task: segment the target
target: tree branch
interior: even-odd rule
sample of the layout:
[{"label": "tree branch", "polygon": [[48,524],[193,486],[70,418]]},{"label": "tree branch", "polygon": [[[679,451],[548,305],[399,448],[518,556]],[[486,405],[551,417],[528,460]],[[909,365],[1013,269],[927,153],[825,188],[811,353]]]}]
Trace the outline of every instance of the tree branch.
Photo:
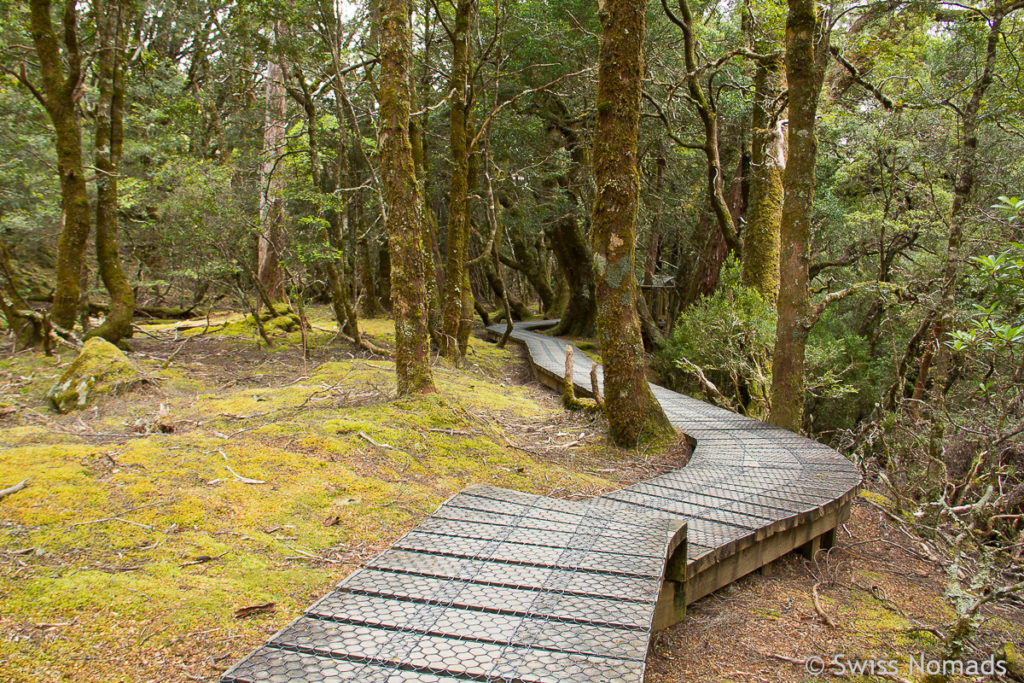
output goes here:
[{"label": "tree branch", "polygon": [[700,151],[704,151],[705,147],[701,144],[684,142],[677,134],[673,132],[671,124],[663,110],[658,103],[654,100],[652,96],[645,92],[643,96],[647,101],[653,105],[657,113],[657,117],[663,122],[666,132],[670,139],[682,148]]},{"label": "tree branch", "polygon": [[875,289],[880,292],[883,290],[894,290],[899,288],[890,283],[875,281],[867,281],[854,284],[844,289],[827,294],[812,310],[808,320],[808,327],[813,326],[825,311],[829,305],[835,302],[846,298],[853,294],[870,289]]}]

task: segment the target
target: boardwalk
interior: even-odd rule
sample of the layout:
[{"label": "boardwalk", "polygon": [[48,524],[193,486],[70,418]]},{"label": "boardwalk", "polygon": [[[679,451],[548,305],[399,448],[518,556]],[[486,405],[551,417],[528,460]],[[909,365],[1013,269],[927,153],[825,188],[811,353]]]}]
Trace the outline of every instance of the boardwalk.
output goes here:
[{"label": "boardwalk", "polygon": [[[671,422],[697,443],[690,463],[684,468],[588,501],[565,501],[487,486],[470,487],[445,503],[436,512],[223,676],[224,683],[305,681],[393,683],[402,682],[507,681],[516,683],[641,682],[650,633],[678,621],[689,603],[797,548],[809,553],[830,542],[835,529],[846,517],[861,480],[858,470],[837,452],[816,442],[652,385]],[[518,326],[513,337],[526,346],[538,378],[553,387],[561,386],[566,343],[534,332],[535,324]],[[574,380],[579,394],[589,394],[591,360],[577,349]]]}]

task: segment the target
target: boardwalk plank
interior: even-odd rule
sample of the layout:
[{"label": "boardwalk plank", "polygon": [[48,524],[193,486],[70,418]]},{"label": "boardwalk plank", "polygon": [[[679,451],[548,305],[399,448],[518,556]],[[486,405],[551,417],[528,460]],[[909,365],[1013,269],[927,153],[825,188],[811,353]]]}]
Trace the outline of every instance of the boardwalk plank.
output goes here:
[{"label": "boardwalk plank", "polygon": [[[664,584],[686,600],[685,574],[700,595],[834,527],[862,481],[858,469],[829,447],[652,384],[671,422],[697,443],[689,466],[585,502],[555,499],[489,486],[474,486],[453,497],[428,518],[224,675],[223,683],[289,682],[448,683],[471,680],[530,683],[641,682],[652,625],[675,621],[659,599]],[[518,325],[512,336],[526,346],[539,378],[557,389],[564,370],[564,342],[532,331],[553,321]],[[577,349],[573,380],[580,395],[589,395],[591,359]],[[685,557],[689,570],[672,557]]]}]

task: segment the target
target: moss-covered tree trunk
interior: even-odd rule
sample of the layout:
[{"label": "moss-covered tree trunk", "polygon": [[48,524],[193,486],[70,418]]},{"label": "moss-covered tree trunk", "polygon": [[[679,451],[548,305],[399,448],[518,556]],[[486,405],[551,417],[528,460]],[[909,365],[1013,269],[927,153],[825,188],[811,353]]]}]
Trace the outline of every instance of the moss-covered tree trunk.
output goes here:
[{"label": "moss-covered tree trunk", "polygon": [[645,31],[645,0],[599,0],[599,16],[602,26],[594,151],[593,155],[596,189],[592,223],[593,266],[597,297],[598,334],[604,365],[605,412],[608,418],[612,440],[620,446],[631,447],[642,441],[670,434],[674,431],[647,383],[639,317],[636,308],[637,286],[634,271],[636,232],[639,192],[637,152],[643,62],[642,49]]},{"label": "moss-covered tree trunk", "polygon": [[31,309],[21,294],[19,281],[11,261],[11,254],[6,244],[0,239],[0,309],[7,323],[9,329],[15,337],[15,350],[30,348],[41,347],[49,354],[50,332],[48,319],[42,314]]},{"label": "moss-covered tree trunk", "polygon": [[381,0],[379,33],[381,70],[379,79],[380,155],[386,204],[389,241],[391,297],[396,333],[396,367],[399,395],[434,391],[430,364],[427,325],[427,298],[425,277],[424,230],[422,203],[416,178],[409,132],[410,113],[409,66],[412,43],[408,0]]},{"label": "moss-covered tree trunk", "polygon": [[470,161],[469,136],[469,108],[471,104],[469,88],[470,56],[470,30],[476,5],[475,0],[458,0],[452,42],[452,62],[449,86],[450,116],[450,149],[452,165],[450,185],[446,261],[443,301],[443,325],[440,343],[442,355],[456,362],[461,356],[459,340],[461,324],[466,303],[465,299],[470,296],[469,307],[472,316],[472,295],[465,272],[470,231],[469,201]]},{"label": "moss-covered tree trunk", "polygon": [[778,314],[772,371],[770,423],[794,431],[800,431],[803,416],[805,385],[804,379],[806,343],[813,320],[809,288],[810,230],[814,195],[817,146],[815,123],[827,47],[827,33],[820,34],[817,0],[789,0],[786,30],[786,70],[789,93],[788,158],[784,174],[784,197],[781,225],[780,287],[777,306]]},{"label": "moss-covered tree trunk", "polygon": [[744,232],[744,248],[742,262],[742,282],[773,301],[778,296],[779,276],[780,233],[784,192],[783,183],[783,170],[785,166],[785,150],[783,137],[773,107],[784,86],[782,75],[783,59],[773,57],[759,62],[756,68],[751,123],[751,159],[749,203],[747,211],[747,225]]},{"label": "moss-covered tree trunk", "polygon": [[91,214],[86,185],[81,145],[81,129],[77,106],[82,70],[82,56],[78,41],[76,2],[65,2],[62,15],[63,53],[51,20],[51,0],[30,0],[30,29],[40,68],[42,89],[38,94],[55,129],[56,152],[62,199],[62,223],[57,246],[55,289],[51,317],[55,325],[68,331],[74,326],[80,295],[80,281],[85,246],[91,226]]},{"label": "moss-covered tree trunk", "polygon": [[260,231],[258,238],[258,260],[257,275],[260,284],[272,303],[285,301],[284,275],[280,263],[279,251],[283,237],[285,218],[283,193],[284,187],[283,169],[279,161],[285,151],[286,115],[286,94],[283,70],[275,55],[267,60],[265,75],[265,112],[259,201]]},{"label": "moss-covered tree trunk", "polygon": [[427,271],[430,276],[426,278],[429,309],[428,322],[428,331],[432,342],[440,348],[443,326],[442,303],[444,275],[443,262],[440,251],[438,218],[430,203],[431,181],[431,160],[429,139],[423,134],[430,126],[430,109],[419,107],[419,102],[432,96],[434,71],[433,52],[434,41],[433,12],[429,2],[424,2],[418,12],[422,20],[423,43],[418,62],[422,67],[418,74],[410,69],[411,110],[419,113],[410,119],[410,140],[413,152],[414,166],[423,202],[423,213],[426,229],[424,240],[427,259]]},{"label": "moss-covered tree trunk", "polygon": [[118,245],[118,182],[124,135],[123,124],[125,87],[124,80],[124,48],[122,40],[123,5],[105,0],[94,0],[98,49],[96,59],[99,89],[95,117],[95,155],[97,196],[96,201],[96,251],[101,278],[110,296],[111,302],[103,323],[88,333],[87,338],[100,337],[113,344],[131,336],[135,302],[134,291],[123,270]]},{"label": "moss-covered tree trunk", "polygon": [[551,333],[557,335],[586,337],[594,334],[597,314],[594,276],[592,268],[593,257],[587,227],[578,220],[576,209],[588,206],[592,192],[586,173],[592,166],[589,150],[578,130],[574,118],[560,98],[550,98],[548,107],[544,110],[549,122],[549,130],[560,135],[570,159],[569,169],[553,180],[556,190],[563,192],[570,205],[564,215],[547,227],[545,232],[548,244],[555,258],[567,289],[565,306],[559,311],[561,320]]},{"label": "moss-covered tree trunk", "polygon": [[557,220],[545,233],[568,290],[568,296],[564,307],[560,312],[560,322],[551,332],[556,335],[587,337],[594,333],[597,317],[597,302],[592,264],[593,254],[583,227],[573,215],[567,215]]},{"label": "moss-covered tree trunk", "polygon": [[[503,263],[523,273],[539,297],[542,307],[545,312],[553,311],[556,305],[556,297],[538,252],[537,238],[528,242],[519,223],[514,221],[509,230],[512,253],[514,260],[501,256]],[[509,200],[502,198],[502,206],[509,212],[519,212]]]}]

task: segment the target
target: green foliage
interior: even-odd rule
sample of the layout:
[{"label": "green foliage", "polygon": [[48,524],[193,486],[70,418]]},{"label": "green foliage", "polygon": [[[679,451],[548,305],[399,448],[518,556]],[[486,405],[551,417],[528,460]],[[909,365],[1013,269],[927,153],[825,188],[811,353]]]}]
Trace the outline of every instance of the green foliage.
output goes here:
[{"label": "green foliage", "polygon": [[755,290],[740,284],[740,265],[735,259],[730,259],[723,271],[722,281],[716,292],[680,315],[671,337],[659,355],[663,369],[674,369],[673,378],[689,390],[705,390],[699,384],[694,366],[700,368],[719,392],[718,400],[751,416],[764,417],[767,413],[767,400],[771,371],[771,353],[774,342],[775,308]]},{"label": "green foliage", "polygon": [[[976,386],[981,394],[990,394],[1000,387],[1000,371],[1014,368],[1017,350],[1024,348],[1024,309],[1021,304],[1024,299],[1024,243],[1012,242],[1004,252],[971,258],[977,274],[983,282],[982,302],[976,302],[967,324],[962,328],[951,332],[946,342],[953,350],[974,358],[988,366],[990,370]],[[1002,196],[994,207],[1005,215],[1011,225],[1024,216],[1024,202],[1015,197]]]},{"label": "green foliage", "polygon": [[[776,312],[772,303],[753,289],[740,284],[741,265],[731,256],[725,264],[718,289],[681,314],[670,338],[658,354],[659,368],[675,386],[710,399],[726,407],[759,419],[767,417],[776,321]],[[807,350],[808,392],[816,404],[816,425],[828,428],[847,419],[859,387],[872,383],[865,341],[853,334],[840,316],[827,314],[811,333]]]}]

